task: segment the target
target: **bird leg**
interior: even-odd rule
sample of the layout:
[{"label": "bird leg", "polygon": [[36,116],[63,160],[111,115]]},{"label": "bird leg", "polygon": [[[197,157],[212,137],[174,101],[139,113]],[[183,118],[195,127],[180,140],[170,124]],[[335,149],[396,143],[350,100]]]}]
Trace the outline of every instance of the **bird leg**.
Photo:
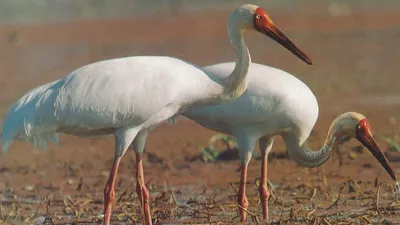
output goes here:
[{"label": "bird leg", "polygon": [[103,225],[109,225],[111,216],[112,206],[115,200],[115,193],[114,189],[116,177],[121,157],[117,156],[114,160],[109,177],[104,190],[104,216]]},{"label": "bird leg", "polygon": [[259,189],[259,193],[262,206],[263,215],[263,219],[267,221],[268,219],[268,201],[270,193],[269,192],[267,185],[267,155],[263,153],[262,158],[261,175]]},{"label": "bird leg", "polygon": [[145,185],[143,169],[142,160],[142,153],[140,153],[136,152],[136,160],[137,172],[136,176],[137,180],[136,192],[139,198],[141,205],[143,208],[143,214],[144,212],[143,218],[144,224],[149,225],[153,224],[152,223],[150,211],[149,198],[149,192]]},{"label": "bird leg", "polygon": [[238,202],[240,215],[241,219],[240,222],[243,223],[246,221],[246,211],[249,205],[249,203],[246,196],[246,189],[247,171],[247,164],[243,164],[241,170],[241,176],[239,190],[237,202]]}]

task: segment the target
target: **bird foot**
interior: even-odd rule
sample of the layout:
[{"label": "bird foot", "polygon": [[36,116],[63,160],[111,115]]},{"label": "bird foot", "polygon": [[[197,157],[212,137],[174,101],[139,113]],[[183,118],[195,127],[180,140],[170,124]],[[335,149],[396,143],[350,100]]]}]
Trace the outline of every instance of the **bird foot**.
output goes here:
[{"label": "bird foot", "polygon": [[152,221],[150,211],[149,192],[147,188],[143,185],[137,184],[136,191],[139,198],[141,204],[143,208],[144,216],[143,220],[144,220],[146,225],[152,225]]}]

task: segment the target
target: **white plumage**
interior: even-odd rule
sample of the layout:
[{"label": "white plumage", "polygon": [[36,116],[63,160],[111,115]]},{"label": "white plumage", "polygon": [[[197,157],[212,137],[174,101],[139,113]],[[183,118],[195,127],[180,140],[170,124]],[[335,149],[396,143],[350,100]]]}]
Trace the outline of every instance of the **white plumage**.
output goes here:
[{"label": "white plumage", "polygon": [[240,96],[245,90],[248,84],[247,73],[251,60],[248,49],[244,41],[243,34],[249,30],[257,31],[272,38],[308,64],[312,64],[310,58],[294,45],[295,44],[280,31],[276,27],[264,10],[254,5],[244,5],[232,12],[228,25],[228,34],[237,56],[236,64],[231,75],[223,78],[206,73],[201,68],[179,59],[169,57],[153,56],[129,57],[102,61],[87,65],[74,71],[67,76],[58,80],[38,87],[28,92],[11,107],[4,121],[2,136],[2,143],[3,151],[7,150],[13,140],[27,140],[40,147],[45,148],[48,141],[57,142],[57,133],[65,133],[82,137],[97,137],[105,135],[115,135],[115,157],[109,178],[104,191],[104,224],[109,225],[111,209],[115,197],[114,186],[120,160],[130,145],[135,150],[137,162],[137,193],[144,209],[144,220],[146,224],[151,224],[148,190],[145,186],[142,164],[142,154],[148,133],[156,126],[183,111],[194,106],[219,103],[233,100]]},{"label": "white plumage", "polygon": [[93,137],[113,134],[118,131],[134,133],[146,127],[148,120],[164,120],[168,118],[189,105],[204,101],[213,96],[217,97],[222,91],[222,87],[211,79],[199,68],[178,59],[167,57],[152,57],[132,57],[102,61],[85,66],[75,71],[61,79],[38,87],[30,91],[14,104],[9,111],[4,122],[2,140],[3,152],[7,149],[14,137],[31,141],[35,145],[44,148],[47,141],[56,140],[58,132],[81,136]]},{"label": "white plumage", "polygon": [[[301,131],[301,136],[299,141],[303,142],[309,135],[316,122],[319,112],[317,99],[309,87],[297,78],[279,69],[255,63],[252,63],[248,75],[250,81],[247,90],[237,99],[231,102],[221,103],[217,105],[213,105],[193,107],[185,111],[182,115],[194,120],[201,125],[210,129],[220,132],[233,135],[237,133],[243,134],[244,133],[254,137],[269,136],[278,134],[292,130],[297,130]],[[233,70],[234,63],[223,63],[205,67],[204,70],[211,74],[224,78]]]},{"label": "white plumage", "polygon": [[[301,165],[309,167],[319,166],[328,159],[338,140],[348,136],[357,138],[362,144],[370,150],[393,179],[397,179],[395,174],[388,162],[377,146],[371,134],[369,124],[363,115],[353,112],[347,112],[337,117],[333,122],[328,132],[328,136],[322,148],[317,151],[313,151],[308,148],[308,138],[317,120],[319,111],[317,99],[307,85],[295,77],[284,71],[263,65],[252,63],[249,69],[249,84],[247,90],[236,100],[215,105],[192,107],[181,114],[186,117],[209,129],[223,133],[232,135],[237,141],[242,168],[242,172],[239,191],[238,202],[245,209],[249,206],[245,193],[246,173],[248,164],[252,156],[257,141],[263,157],[262,162],[260,189],[260,195],[263,211],[263,219],[268,220],[268,199],[269,195],[267,187],[267,158],[274,141],[274,136],[281,135],[285,143],[287,151],[292,158]],[[204,68],[206,72],[222,79],[229,75],[235,64],[231,62],[208,66]],[[244,210],[239,209],[242,215],[242,223],[245,219]]]}]

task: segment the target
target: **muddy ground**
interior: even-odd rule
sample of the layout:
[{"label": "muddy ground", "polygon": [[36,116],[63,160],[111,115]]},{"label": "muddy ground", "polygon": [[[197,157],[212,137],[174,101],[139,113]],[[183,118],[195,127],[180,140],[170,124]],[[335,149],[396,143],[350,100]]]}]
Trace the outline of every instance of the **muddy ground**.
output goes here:
[{"label": "muddy ground", "polygon": [[[398,3],[389,7],[376,3],[374,7],[358,9],[357,5],[352,5],[352,12],[329,12],[326,4],[304,5],[296,11],[272,11],[271,15],[278,26],[313,58],[315,65],[310,67],[273,42],[255,34],[246,36],[253,61],[281,68],[295,75],[305,82],[316,94],[320,107],[319,118],[310,138],[310,146],[315,149],[322,146],[329,125],[336,116],[346,111],[358,111],[367,116],[377,137],[385,135],[396,141],[400,108],[399,75],[400,16]],[[183,58],[202,66],[235,59],[227,38],[226,22],[230,12],[222,10],[181,14],[168,17],[149,16],[135,19],[86,21],[6,26],[0,27],[0,112],[3,118],[11,104],[29,89],[62,76],[80,66],[103,59],[132,55],[168,55]],[[101,224],[103,190],[113,158],[113,138],[91,140],[62,135],[59,146],[50,145],[47,151],[38,150],[27,144],[15,143],[8,153],[0,156],[0,221],[6,224]],[[394,192],[394,183],[368,151],[353,140],[341,146],[327,163],[317,168],[307,169],[299,166],[286,156],[282,141],[278,137],[268,165],[268,178],[274,189],[269,205],[272,224],[391,224],[400,223],[400,202]],[[180,117],[176,124],[164,124],[154,130],[148,139],[146,157],[144,162],[145,178],[151,193],[152,216],[160,224],[225,224],[238,223],[235,202],[239,179],[238,164],[234,150],[227,150],[233,154],[233,160],[218,160],[210,163],[202,160],[202,148],[208,145],[208,141],[215,133]],[[117,201],[112,218],[113,224],[141,223],[139,203],[135,193],[134,155],[129,151],[122,160],[116,188]],[[254,224],[262,217],[257,192],[260,165],[260,160],[256,158],[249,164],[248,194],[250,203],[248,224]],[[379,138],[378,143],[398,173],[400,169],[400,153],[394,152],[388,143]],[[222,153],[227,148],[219,142],[215,148]]]}]

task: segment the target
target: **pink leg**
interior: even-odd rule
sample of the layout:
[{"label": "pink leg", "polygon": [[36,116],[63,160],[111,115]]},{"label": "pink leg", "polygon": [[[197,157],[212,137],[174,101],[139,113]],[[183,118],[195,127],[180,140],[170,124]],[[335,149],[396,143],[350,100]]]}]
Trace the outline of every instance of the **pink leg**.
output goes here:
[{"label": "pink leg", "polygon": [[114,160],[113,166],[112,166],[110,175],[105,187],[104,192],[104,216],[103,225],[109,225],[110,223],[110,219],[112,208],[112,206],[115,200],[115,193],[114,189],[116,177],[121,157],[116,157]]},{"label": "pink leg", "polygon": [[263,154],[262,159],[261,176],[260,181],[259,192],[262,206],[263,214],[263,219],[267,221],[268,219],[268,205],[269,191],[267,185],[267,155]]},{"label": "pink leg", "polygon": [[240,216],[241,218],[240,222],[243,223],[246,221],[246,212],[244,209],[248,210],[247,209],[249,205],[246,195],[246,189],[247,171],[247,164],[243,164],[241,170],[241,177],[239,190],[237,202],[242,208],[239,207]]},{"label": "pink leg", "polygon": [[143,169],[142,160],[142,153],[136,153],[136,157],[137,175],[137,181],[136,192],[143,208],[144,215],[143,216],[144,224],[149,225],[153,224],[152,223],[150,211],[149,198],[149,192],[145,185]]}]

